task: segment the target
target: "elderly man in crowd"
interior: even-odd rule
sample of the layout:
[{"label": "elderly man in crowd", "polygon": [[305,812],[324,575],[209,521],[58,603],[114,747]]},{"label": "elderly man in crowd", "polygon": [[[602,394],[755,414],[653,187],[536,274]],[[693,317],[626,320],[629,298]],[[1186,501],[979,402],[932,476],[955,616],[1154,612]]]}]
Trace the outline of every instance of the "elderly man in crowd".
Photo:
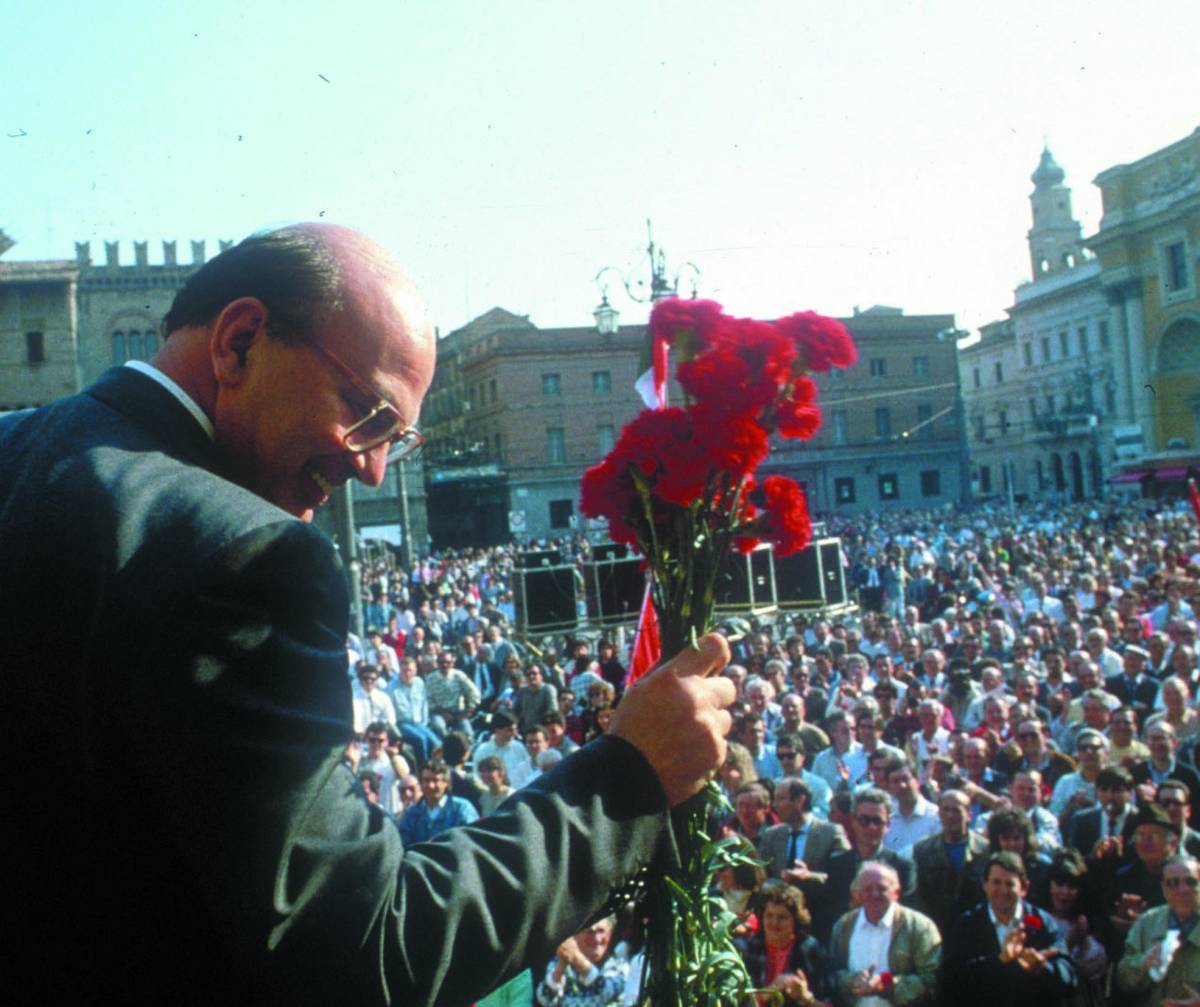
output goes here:
[{"label": "elderly man in crowd", "polygon": [[970,800],[962,790],[948,790],[939,795],[938,806],[941,831],[920,841],[913,847],[912,856],[916,871],[916,906],[936,923],[941,932],[948,933],[964,910],[972,906],[978,897],[978,881],[971,862],[987,854],[987,840],[970,830]]},{"label": "elderly man in crowd", "polygon": [[843,915],[834,926],[830,947],[839,1001],[857,1007],[885,1007],[888,1003],[916,1007],[933,1004],[936,1000],[943,941],[933,921],[920,913],[899,904],[900,884],[897,872],[891,865],[881,861],[867,861],[860,865],[852,886],[853,901],[859,907]]},{"label": "elderly man in crowd", "polygon": [[1162,872],[1162,893],[1166,903],[1142,914],[1130,929],[1116,973],[1118,988],[1135,1002],[1150,1007],[1178,1007],[1200,1004],[1200,900],[1200,862],[1190,856],[1179,856],[1164,864]]}]

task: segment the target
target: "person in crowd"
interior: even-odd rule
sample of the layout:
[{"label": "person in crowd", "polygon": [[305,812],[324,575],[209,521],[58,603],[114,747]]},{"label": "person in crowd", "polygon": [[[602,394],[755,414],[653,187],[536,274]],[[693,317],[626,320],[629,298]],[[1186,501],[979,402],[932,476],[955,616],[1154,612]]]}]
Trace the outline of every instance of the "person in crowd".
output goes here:
[{"label": "person in crowd", "polygon": [[450,795],[467,800],[478,813],[483,789],[477,777],[466,767],[467,759],[471,752],[471,740],[461,732],[451,731],[444,740],[442,747],[442,759],[450,769]]},{"label": "person in crowd", "polygon": [[364,660],[357,664],[356,669],[357,682],[352,691],[352,705],[355,734],[365,734],[369,724],[379,721],[392,726],[396,723],[396,715],[390,699],[387,694],[380,686],[380,676],[378,668],[372,663]]},{"label": "person in crowd", "polygon": [[806,749],[798,734],[780,733],[775,743],[775,752],[784,776],[795,776],[801,778],[808,787],[811,794],[811,811],[819,818],[824,819],[828,818],[832,796],[832,790],[824,779],[808,771],[804,767],[807,756]]},{"label": "person in crowd", "polygon": [[557,709],[545,715],[542,720],[541,725],[545,730],[547,737],[549,748],[559,752],[564,757],[577,750],[579,746],[567,733],[565,720],[562,714]]},{"label": "person in crowd", "polygon": [[809,902],[820,896],[820,886],[825,882],[829,858],[840,851],[849,849],[849,842],[842,828],[835,824],[815,819],[811,812],[812,793],[805,781],[798,777],[785,777],[776,784],[772,807],[780,824],[767,827],[760,832],[755,843],[760,857],[765,861],[768,875],[799,887],[805,892]]},{"label": "person in crowd", "polygon": [[1080,732],[1077,743],[1078,770],[1064,775],[1056,783],[1047,808],[1059,818],[1060,827],[1066,832],[1066,824],[1074,812],[1092,805],[1096,799],[1095,785],[1099,774],[1106,764],[1108,741],[1106,736],[1090,728]]},{"label": "person in crowd", "polygon": [[825,728],[831,740],[830,747],[818,754],[812,765],[812,772],[819,776],[835,791],[842,787],[851,789],[866,777],[866,758],[861,745],[854,738],[855,725],[850,713],[843,710],[836,710],[826,719]]},{"label": "person in crowd", "polygon": [[493,814],[506,798],[515,792],[508,782],[506,764],[499,756],[489,755],[475,761],[476,772],[483,786],[483,791],[479,800],[479,813],[482,818]]},{"label": "person in crowd", "polygon": [[[987,841],[987,854],[1003,851],[1013,852],[1020,857],[1026,867],[1027,877],[1031,890],[1038,891],[1048,865],[1048,858],[1042,858],[1031,821],[1022,811],[1014,808],[998,808],[988,819],[984,834]],[[983,888],[983,864],[986,860],[986,856],[978,862],[980,868],[977,881],[980,892]]]},{"label": "person in crowd", "polygon": [[420,799],[421,795],[420,781],[417,776],[410,773],[400,778],[396,784],[397,799],[394,801],[395,815],[398,819],[414,804]]},{"label": "person in crowd", "polygon": [[1178,856],[1164,864],[1161,881],[1164,904],[1142,914],[1129,930],[1116,973],[1116,985],[1132,1002],[1150,1007],[1181,1007],[1200,1004],[1200,920],[1200,862],[1189,856]]},{"label": "person in crowd", "polygon": [[454,654],[449,651],[443,651],[437,655],[436,671],[424,678],[430,711],[430,725],[443,737],[449,730],[458,730],[473,738],[473,729],[470,721],[481,700],[481,695],[474,683],[465,673],[456,667]]},{"label": "person in crowd", "polygon": [[472,823],[478,819],[478,814],[468,800],[450,795],[451,774],[450,767],[441,759],[433,759],[420,770],[420,782],[423,799],[404,811],[399,823],[401,836],[406,846],[426,841],[453,827]]},{"label": "person in crowd", "polygon": [[[1200,774],[1175,758],[1179,742],[1174,728],[1169,721],[1161,720],[1146,729],[1145,740],[1151,754],[1148,759],[1133,763],[1130,769],[1138,794],[1139,803],[1152,802],[1156,787],[1164,781],[1170,779],[1183,783],[1189,790],[1191,808],[1195,809],[1200,801]],[[1196,819],[1192,818],[1189,824],[1197,825]]]},{"label": "person in crowd", "polygon": [[529,755],[523,743],[516,738],[517,728],[516,716],[506,710],[499,710],[491,715],[489,722],[492,735],[477,745],[473,754],[473,760],[476,766],[484,759],[491,756],[499,757],[506,768],[506,776],[510,781],[529,761]]},{"label": "person in crowd", "polygon": [[928,773],[930,760],[936,756],[947,754],[950,746],[950,732],[942,723],[944,707],[937,699],[928,698],[920,701],[917,711],[920,724],[920,730],[912,734],[907,744],[907,753],[910,761],[915,765],[920,776],[925,777]]},{"label": "person in crowd", "polygon": [[954,991],[955,1002],[986,1007],[1009,1007],[1013,1004],[1034,1004],[1045,1007],[1064,1004],[1078,989],[1078,977],[1070,956],[1066,954],[1061,931],[1049,914],[1026,900],[1028,881],[1024,862],[1013,852],[990,853],[985,862],[984,889],[987,898],[956,918],[947,934],[945,988]]},{"label": "person in crowd", "polygon": [[535,725],[524,732],[522,739],[526,757],[509,776],[512,787],[518,790],[528,786],[542,774],[544,766],[542,756],[550,749],[547,734],[543,726]]},{"label": "person in crowd", "polygon": [[418,672],[417,661],[411,657],[401,660],[399,672],[391,687],[391,698],[396,717],[396,727],[405,741],[412,749],[419,765],[424,765],[431,757],[434,751],[441,743],[441,738],[429,725],[429,710],[425,682]]},{"label": "person in crowd", "polygon": [[1005,749],[995,758],[996,767],[1011,776],[1021,769],[1039,771],[1044,787],[1053,788],[1062,777],[1076,770],[1075,761],[1070,757],[1049,747],[1045,725],[1035,719],[1028,719],[1019,722],[1016,730],[1017,750]]},{"label": "person in crowd", "polygon": [[742,942],[742,956],[751,980],[759,988],[776,991],[782,995],[784,1007],[807,1007],[828,997],[832,984],[827,955],[818,940],[810,935],[811,918],[803,894],[798,888],[781,881],[767,880],[760,891],[760,930]]},{"label": "person in crowd", "polygon": [[852,900],[856,908],[843,915],[834,926],[830,947],[830,959],[838,1002],[857,1007],[871,1007],[890,1003],[919,1007],[936,1003],[942,954],[942,938],[932,920],[918,912],[900,905],[900,882],[895,868],[881,861],[867,861],[860,865],[852,886]]},{"label": "person in crowd", "polygon": [[1067,822],[1066,839],[1068,845],[1078,850],[1092,861],[1106,861],[1111,868],[1123,854],[1130,838],[1133,814],[1132,804],[1133,782],[1129,770],[1120,766],[1108,766],[1101,770],[1096,779],[1096,805],[1078,810],[1071,814]]},{"label": "person in crowd", "polygon": [[910,854],[913,846],[921,840],[942,831],[937,806],[922,795],[918,778],[907,762],[901,759],[891,761],[887,768],[887,790],[895,802],[895,810],[883,842],[886,848],[901,853]]},{"label": "person in crowd", "polygon": [[[1105,678],[1104,689],[1119,699],[1122,705],[1132,706],[1145,722],[1153,710],[1159,687],[1158,682],[1146,673],[1146,665],[1150,654],[1140,646],[1132,645],[1127,647],[1120,657],[1121,669]],[[1098,629],[1091,632],[1104,633]]]},{"label": "person in crowd", "polygon": [[806,721],[806,713],[804,699],[800,693],[794,691],[784,694],[780,700],[781,723],[777,734],[789,734],[798,736],[805,749],[806,760],[809,765],[817,754],[829,746],[830,740],[827,734],[819,727]]},{"label": "person in crowd", "polygon": [[941,831],[917,842],[912,849],[912,859],[915,866],[916,882],[915,906],[934,921],[940,932],[947,933],[955,924],[961,914],[976,902],[979,896],[979,874],[972,866],[972,860],[986,856],[987,839],[969,830],[970,801],[966,794],[957,790],[947,790],[939,795],[938,806]]},{"label": "person in crowd", "polygon": [[822,941],[828,941],[833,925],[849,908],[850,888],[861,864],[870,860],[886,862],[897,872],[900,884],[900,897],[907,902],[914,896],[916,882],[913,861],[906,855],[884,847],[883,839],[888,830],[891,807],[889,796],[880,790],[866,789],[854,794],[851,805],[851,811],[846,823],[849,827],[850,849],[835,854],[829,859],[828,876],[820,902],[813,907],[816,914],[814,931]]},{"label": "person in crowd", "polygon": [[618,1002],[625,986],[629,965],[625,959],[610,952],[615,919],[607,915],[560,943],[544,978],[535,991],[538,1007],[600,1007]]},{"label": "person in crowd", "polygon": [[379,805],[390,814],[398,813],[396,786],[399,780],[410,773],[411,769],[404,757],[397,751],[390,750],[389,724],[384,721],[374,721],[367,726],[365,733],[366,749],[359,761],[357,768],[359,773],[369,772],[378,778]]},{"label": "person in crowd", "polygon": [[1104,1003],[1104,983],[1108,965],[1108,958],[1104,946],[1091,931],[1091,924],[1085,912],[1084,890],[1089,882],[1089,868],[1077,849],[1065,848],[1055,853],[1039,885],[1030,884],[1031,899],[1051,916],[1063,935],[1064,945],[1079,978],[1079,991],[1073,1002],[1073,1007],[1091,1007]]},{"label": "person in crowd", "polygon": [[544,671],[541,665],[532,662],[524,671],[524,687],[518,691],[512,712],[517,716],[518,728],[522,735],[530,728],[541,725],[545,717],[557,710],[557,695],[554,687],[545,681]]},{"label": "person in crowd", "polygon": [[1170,723],[1181,745],[1186,745],[1200,735],[1200,716],[1189,705],[1191,697],[1187,683],[1180,678],[1172,676],[1163,681],[1160,688],[1160,701],[1163,709],[1148,718],[1145,725],[1147,731],[1155,724],[1162,721]]},{"label": "person in crowd", "polygon": [[728,824],[732,831],[742,836],[752,843],[757,843],[761,833],[779,822],[772,809],[772,800],[770,790],[761,782],[748,782],[742,784],[739,788],[734,801],[734,813]]},{"label": "person in crowd", "polygon": [[1200,856],[1200,834],[1188,824],[1190,819],[1190,793],[1184,784],[1175,780],[1167,779],[1158,785],[1154,799],[1155,803],[1165,811],[1174,826],[1179,830],[1180,838],[1178,849],[1189,856]]},{"label": "person in crowd", "polygon": [[1121,706],[1111,714],[1109,725],[1109,764],[1114,765],[1122,765],[1128,767],[1135,762],[1149,758],[1149,748],[1137,737],[1139,721],[1135,710],[1128,706]]},{"label": "person in crowd", "polygon": [[1092,914],[1103,926],[1103,936],[1110,960],[1119,960],[1122,947],[1132,925],[1146,910],[1163,904],[1164,898],[1161,881],[1163,865],[1177,852],[1179,835],[1170,818],[1163,809],[1151,803],[1138,808],[1131,821],[1133,855],[1118,866],[1104,889]]}]

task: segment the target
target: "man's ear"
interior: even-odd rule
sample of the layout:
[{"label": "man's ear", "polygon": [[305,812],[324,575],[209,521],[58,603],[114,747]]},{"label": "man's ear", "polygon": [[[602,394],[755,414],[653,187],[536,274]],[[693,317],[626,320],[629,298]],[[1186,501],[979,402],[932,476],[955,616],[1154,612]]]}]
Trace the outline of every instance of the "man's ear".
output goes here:
[{"label": "man's ear", "polygon": [[267,337],[267,323],[268,313],[265,305],[255,297],[244,297],[233,301],[222,310],[213,324],[210,342],[210,352],[214,374],[219,384],[229,387],[239,386],[244,378],[250,351],[254,345]]}]

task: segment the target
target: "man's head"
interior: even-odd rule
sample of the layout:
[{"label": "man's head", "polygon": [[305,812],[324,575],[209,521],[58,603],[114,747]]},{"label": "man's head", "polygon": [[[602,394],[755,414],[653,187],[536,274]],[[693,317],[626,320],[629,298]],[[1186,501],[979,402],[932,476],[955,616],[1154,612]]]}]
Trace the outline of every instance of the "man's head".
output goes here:
[{"label": "man's head", "polygon": [[771,807],[769,792],[765,786],[756,782],[742,784],[736,795],[735,802],[736,816],[746,833],[751,836],[755,835],[765,822]]},{"label": "man's head", "polygon": [[1011,919],[1028,889],[1028,878],[1025,866],[1020,857],[1011,852],[1003,851],[989,855],[986,862],[984,888],[987,899],[996,917],[1006,920]]},{"label": "man's head", "polygon": [[360,684],[364,690],[370,691],[374,689],[379,677],[379,673],[376,666],[370,662],[364,661],[360,661],[356,666],[356,673]]},{"label": "man's head", "polygon": [[1129,770],[1122,766],[1110,766],[1100,771],[1096,781],[1097,800],[1105,813],[1114,816],[1122,814],[1126,807],[1133,790],[1133,781]]},{"label": "man's head", "polygon": [[1009,790],[1013,805],[1025,811],[1029,811],[1040,803],[1041,793],[1041,774],[1036,770],[1020,770],[1014,774]]},{"label": "man's head", "polygon": [[510,743],[515,735],[517,723],[516,718],[509,712],[505,710],[500,710],[492,714],[490,721],[492,732],[492,742],[502,747]]},{"label": "man's head", "polygon": [[419,446],[420,438],[412,429],[434,372],[433,334],[423,305],[412,284],[380,246],[351,229],[323,224],[304,224],[253,236],[206,263],[180,290],[163,323],[168,337],[154,362],[196,401],[213,423],[215,439],[230,477],[295,516],[308,520],[335,488],[353,477],[373,487],[382,483],[390,447]]},{"label": "man's head", "polygon": [[852,893],[866,914],[868,921],[877,924],[891,905],[899,900],[900,886],[898,873],[892,866],[881,861],[868,860],[861,864],[852,886]]},{"label": "man's head", "polygon": [[1185,784],[1179,781],[1167,779],[1157,787],[1154,801],[1164,810],[1174,826],[1179,829],[1181,835],[1190,815],[1190,793]]},{"label": "man's head", "polygon": [[445,795],[449,788],[450,780],[450,770],[448,765],[440,759],[432,759],[420,770],[420,786],[425,800],[431,806],[438,804]]},{"label": "man's head", "polygon": [[775,751],[785,776],[789,776],[797,774],[802,770],[805,762],[806,752],[800,735],[784,731],[777,736]]},{"label": "man's head", "polygon": [[786,777],[777,784],[773,801],[774,810],[780,821],[797,828],[802,823],[811,806],[812,798],[811,790],[806,782],[800,777]]},{"label": "man's head", "polygon": [[855,842],[861,855],[870,856],[878,852],[890,824],[890,802],[886,793],[870,787],[856,794],[853,801],[853,818]]},{"label": "man's head", "polygon": [[1145,739],[1147,746],[1150,750],[1152,760],[1158,765],[1165,765],[1174,757],[1174,753],[1177,746],[1177,738],[1175,730],[1169,722],[1162,720],[1152,724],[1145,733]]},{"label": "man's head", "polygon": [[948,842],[955,843],[966,839],[970,817],[970,800],[962,790],[951,789],[943,792],[938,799],[939,818],[942,826],[942,836]]},{"label": "man's head", "polygon": [[1200,862],[1189,856],[1177,856],[1164,864],[1162,872],[1163,894],[1172,913],[1181,922],[1190,919],[1200,907]]},{"label": "man's head", "polygon": [[1138,809],[1131,822],[1134,850],[1137,857],[1147,869],[1156,873],[1165,861],[1175,854],[1179,839],[1179,831],[1164,809],[1155,804],[1147,804]]},{"label": "man's head", "polygon": [[1081,772],[1094,776],[1105,763],[1107,759],[1108,741],[1102,733],[1090,728],[1086,728],[1077,735],[1076,751]]},{"label": "man's head", "polygon": [[531,758],[536,761],[537,756],[548,748],[548,738],[545,730],[541,725],[536,725],[525,731],[523,735],[523,740],[525,747]]}]

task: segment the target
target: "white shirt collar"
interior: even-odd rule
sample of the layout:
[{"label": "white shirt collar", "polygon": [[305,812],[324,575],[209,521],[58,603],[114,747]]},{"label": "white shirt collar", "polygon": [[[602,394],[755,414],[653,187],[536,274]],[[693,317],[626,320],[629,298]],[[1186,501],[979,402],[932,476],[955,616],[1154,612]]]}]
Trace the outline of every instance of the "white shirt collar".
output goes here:
[{"label": "white shirt collar", "polygon": [[211,440],[215,438],[215,431],[212,422],[199,406],[180,386],[164,373],[146,362],[138,360],[126,361],[124,365],[141,373],[158,383],[178,400],[196,420]]},{"label": "white shirt collar", "polygon": [[894,922],[896,911],[896,903],[892,901],[878,923],[871,923],[867,917],[865,909],[862,909],[860,913],[860,925],[865,926],[870,926],[890,930]]}]

